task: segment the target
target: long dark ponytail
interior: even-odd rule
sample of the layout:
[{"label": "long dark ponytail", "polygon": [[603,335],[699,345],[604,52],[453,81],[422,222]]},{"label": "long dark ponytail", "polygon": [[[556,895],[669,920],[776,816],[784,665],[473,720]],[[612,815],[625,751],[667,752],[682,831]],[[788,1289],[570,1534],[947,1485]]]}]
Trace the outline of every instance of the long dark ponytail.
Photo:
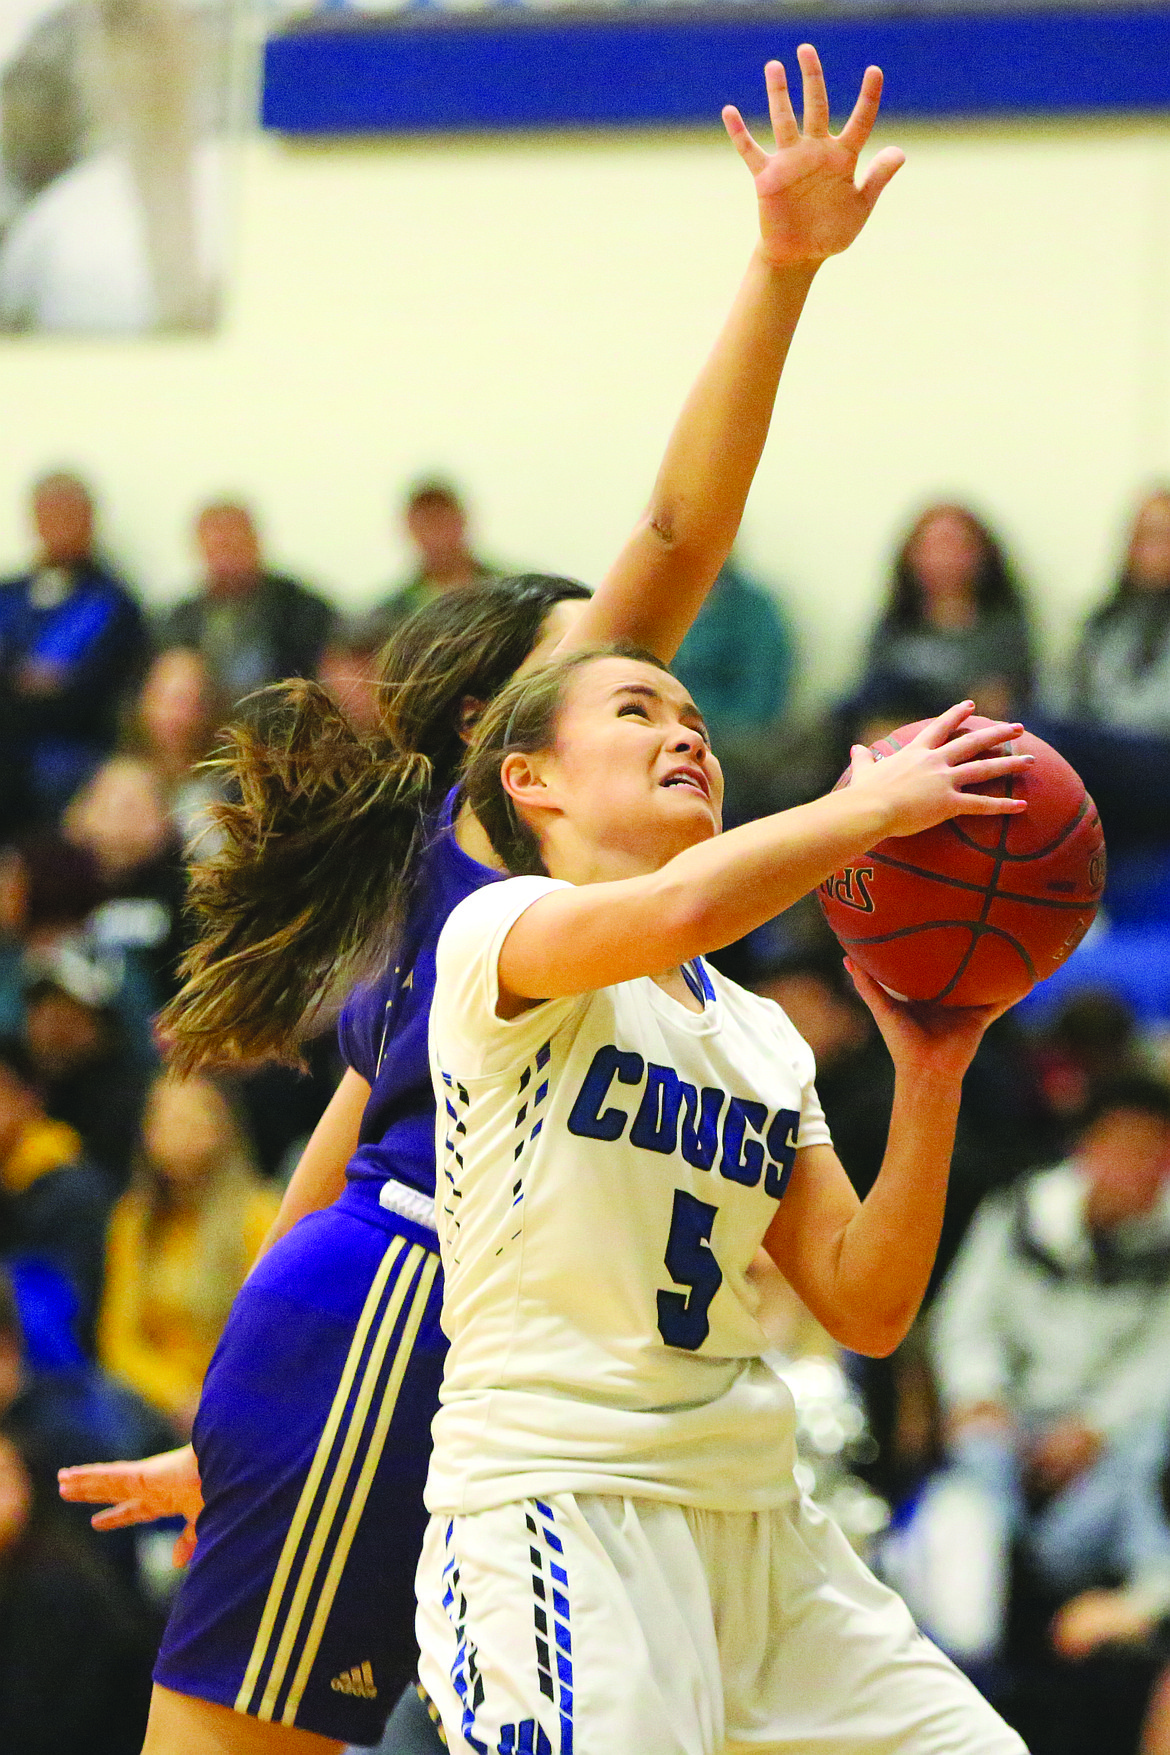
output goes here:
[{"label": "long dark ponytail", "polygon": [[261,692],[255,720],[230,725],[212,765],[226,782],[227,801],[214,807],[221,845],[192,868],[188,903],[199,933],[183,964],[184,986],[159,1019],[172,1063],[182,1072],[207,1064],[277,1059],[297,1063],[300,1041],[316,1015],[388,952],[409,905],[414,873],[437,804],[454,783],[462,763],[467,713],[493,700],[533,649],[554,604],[590,595],[579,582],[554,576],[520,575],[441,596],[417,610],[390,638],[381,661],[381,725],[376,737],[362,737],[319,684],[297,678]]}]

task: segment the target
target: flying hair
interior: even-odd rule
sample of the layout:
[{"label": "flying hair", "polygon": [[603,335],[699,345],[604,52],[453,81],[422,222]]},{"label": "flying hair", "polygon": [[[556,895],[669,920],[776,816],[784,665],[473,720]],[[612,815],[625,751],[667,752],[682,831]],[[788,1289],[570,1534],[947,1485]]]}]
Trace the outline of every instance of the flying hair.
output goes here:
[{"label": "flying hair", "polygon": [[319,684],[298,678],[253,696],[250,718],[230,725],[209,767],[223,778],[228,799],[213,808],[221,845],[192,868],[188,905],[198,933],[180,968],[185,984],[160,1016],[160,1029],[176,1069],[277,1060],[300,1065],[300,1044],[356,981],[371,974],[389,956],[411,902],[419,856],[433,833],[437,806],[456,781],[464,750],[461,726],[496,695],[531,651],[555,602],[589,596],[584,585],[555,576],[523,575],[444,595],[419,609],[394,632],[381,657],[379,732],[363,737]]}]

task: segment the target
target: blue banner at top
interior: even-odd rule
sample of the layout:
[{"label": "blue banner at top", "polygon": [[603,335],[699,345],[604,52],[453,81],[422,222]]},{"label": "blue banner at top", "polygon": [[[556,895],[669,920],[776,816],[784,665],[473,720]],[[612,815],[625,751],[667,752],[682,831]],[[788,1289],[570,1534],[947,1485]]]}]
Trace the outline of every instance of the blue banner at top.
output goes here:
[{"label": "blue banner at top", "polygon": [[753,116],[762,110],[762,66],[773,55],[794,67],[796,45],[810,39],[821,53],[832,91],[854,92],[867,63],[881,64],[886,74],[885,117],[997,117],[1170,109],[1170,4],[994,9],[803,11],[781,6],[667,7],[626,3],[599,10],[555,10],[501,3],[470,13],[422,4],[379,16],[331,7],[282,30],[266,46],[263,116],[266,127],[296,135],[401,133],[713,124],[729,100]]}]

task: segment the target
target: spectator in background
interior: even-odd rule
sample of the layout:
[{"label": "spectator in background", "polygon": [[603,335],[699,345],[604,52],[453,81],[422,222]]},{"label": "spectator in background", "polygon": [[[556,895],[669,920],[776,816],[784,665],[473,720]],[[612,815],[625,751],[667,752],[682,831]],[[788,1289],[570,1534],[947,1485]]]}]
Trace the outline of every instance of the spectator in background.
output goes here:
[{"label": "spectator in background", "polygon": [[[47,1473],[99,1459],[143,1458],[164,1447],[172,1438],[167,1421],[126,1387],[116,1382],[76,1349],[68,1357],[62,1354],[59,1335],[45,1332],[43,1302],[37,1297],[38,1287],[23,1275],[16,1283],[0,1268],[0,1429],[43,1464]],[[137,1595],[140,1588],[136,1532],[99,1533],[92,1528],[88,1513],[78,1504],[67,1515],[79,1544],[111,1563]]]},{"label": "spectator in background", "polygon": [[774,745],[768,734],[776,731],[788,708],[794,662],[793,640],[780,604],[732,560],[725,565],[685,639],[672,667],[702,712],[725,773],[724,815],[728,822],[742,821],[773,807],[770,797],[755,801],[754,768]]},{"label": "spectator in background", "polygon": [[[966,1490],[966,1541],[955,1535],[947,1563],[973,1593],[964,1607],[966,1649],[955,1654],[979,1660],[993,1655],[1003,1634],[1009,1544],[1018,1538],[1043,1585],[1066,1594],[1094,1583],[1112,1533],[1117,1480],[1133,1478],[1135,1455],[1147,1449],[1150,1422],[1163,1419],[1170,1396],[1170,1090],[1155,1080],[1134,1075],[1098,1092],[1073,1158],[992,1197],[981,1207],[933,1309],[932,1354],[947,1421],[947,1442],[956,1477]],[[923,1616],[943,1642],[956,1646],[926,1607]]]},{"label": "spectator in background", "polygon": [[57,1503],[51,1476],[9,1436],[0,1433],[0,1747],[11,1755],[134,1755],[141,1745],[149,1697],[151,1656],[149,1640],[129,1594],[110,1565],[76,1534]]},{"label": "spectator in background", "polygon": [[1098,1088],[1129,1075],[1150,1070],[1137,1033],[1135,1014],[1123,1000],[1106,988],[1083,988],[1062,1003],[1033,1049],[1032,1060],[1050,1119],[1054,1159],[1067,1149]]},{"label": "spectator in background", "polygon": [[968,696],[974,700],[979,714],[1003,718],[1027,703],[1033,688],[1032,642],[1022,600],[999,542],[984,522],[964,506],[942,503],[928,507],[915,522],[899,551],[885,609],[870,641],[863,678],[853,698],[853,708],[864,713],[870,696],[888,696],[901,686],[920,698],[927,717]]},{"label": "spectator in background", "polygon": [[211,752],[217,728],[223,716],[205,660],[199,651],[184,647],[169,647],[156,656],[146,675],[138,699],[133,731],[137,751],[150,765],[161,788],[169,814],[186,852],[210,853],[213,849],[213,830],[207,811],[223,794],[214,774],[195,771]]},{"label": "spectator in background", "polygon": [[1069,710],[1074,719],[1117,730],[1170,738],[1170,487],[1149,494],[1141,504],[1133,524],[1121,573],[1107,602],[1090,617],[1073,660]]},{"label": "spectator in background", "polygon": [[243,504],[227,501],[206,505],[198,515],[195,532],[204,572],[199,591],[176,605],[162,621],[162,643],[195,649],[202,655],[215,690],[230,708],[261,687],[290,676],[315,676],[332,628],[334,612],[326,600],[289,576],[265,568],[257,529],[251,513]]},{"label": "spectator in background", "polygon": [[1141,504],[1132,527],[1120,575],[1106,603],[1089,618],[1075,654],[1058,716],[1049,724],[1035,726],[1078,770],[1097,805],[1112,855],[1137,849],[1141,860],[1154,851],[1154,863],[1146,878],[1147,902],[1165,919],[1170,891],[1170,869],[1164,851],[1170,844],[1170,791],[1165,784],[1170,761],[1170,487],[1151,492]]},{"label": "spectator in background", "polygon": [[77,1338],[85,1351],[90,1351],[103,1276],[104,1236],[113,1191],[105,1175],[85,1158],[80,1137],[72,1127],[47,1116],[30,1054],[21,1040],[0,1037],[0,1258],[9,1264],[37,1263],[61,1277],[75,1299]]},{"label": "spectator in background", "polygon": [[221,1087],[202,1075],[180,1082],[159,1076],[149,1090],[143,1121],[140,1164],[133,1186],[117,1205],[109,1229],[106,1283],[99,1333],[101,1362],[167,1415],[181,1436],[189,1436],[203,1378],[232,1302],[276,1214],[279,1199],[259,1182],[247,1139]]},{"label": "spectator in background", "polygon": [[454,486],[446,479],[435,477],[420,480],[408,492],[403,511],[403,522],[417,562],[414,572],[378,606],[384,639],[395,626],[421,604],[442,593],[459,589],[498,575],[499,570],[476,555],[470,543],[467,509]]},{"label": "spectator in background", "polygon": [[379,659],[385,636],[385,625],[382,616],[374,615],[340,621],[322,659],[318,678],[361,736],[374,738],[384,735],[380,703],[382,690]]},{"label": "spectator in background", "polygon": [[102,899],[102,886],[95,859],[88,851],[71,845],[58,834],[49,831],[27,835],[0,849],[0,1035],[16,1035],[22,1030],[24,1017],[25,957],[32,952],[52,950],[61,940],[82,930],[91,913]]},{"label": "spectator in background", "polygon": [[119,987],[119,972],[110,959],[88,954],[83,944],[67,941],[52,950],[30,956],[25,963],[26,980],[24,1037],[49,1116],[72,1126],[80,1136],[86,1155],[105,1172],[119,1194],[128,1182],[150,1075],[139,1057],[130,1052],[115,1004]]},{"label": "spectator in background", "polygon": [[147,762],[134,756],[116,756],[105,762],[73,798],[62,817],[62,829],[66,839],[95,860],[105,896],[93,916],[90,931],[99,948],[136,955],[150,982],[149,1009],[157,1009],[178,989],[177,966],[184,940],[183,908],[186,891],[186,871],[180,837],[170,813],[158,772]]},{"label": "spectator in background", "polygon": [[122,702],[139,678],[147,650],[144,620],[127,586],[94,551],[94,507],[86,485],[74,476],[57,472],[39,480],[32,493],[32,514],[38,541],[36,559],[27,571],[0,583],[0,732],[7,775],[0,796],[9,831],[26,813],[45,821],[53,819],[80,783],[115,745]]}]

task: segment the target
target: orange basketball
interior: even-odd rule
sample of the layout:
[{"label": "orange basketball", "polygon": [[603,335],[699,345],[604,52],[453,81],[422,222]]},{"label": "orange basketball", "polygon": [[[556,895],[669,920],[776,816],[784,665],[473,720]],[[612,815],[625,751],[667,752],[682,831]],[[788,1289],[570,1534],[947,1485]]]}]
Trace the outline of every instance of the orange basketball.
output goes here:
[{"label": "orange basketball", "polygon": [[[1105,844],[1097,810],[1077,773],[1051,746],[1026,731],[1010,745],[1012,753],[1031,753],[1035,763],[1025,772],[976,789],[1027,798],[1028,811],[1010,816],[962,816],[913,836],[887,839],[827,879],[817,893],[825,918],[852,960],[898,997],[961,1006],[1016,1001],[1056,969],[1083,938],[1095,916],[1105,883]],[[916,736],[928,720],[901,728],[871,747],[878,756],[889,756]],[[991,722],[971,715],[959,731],[975,729]]]}]

